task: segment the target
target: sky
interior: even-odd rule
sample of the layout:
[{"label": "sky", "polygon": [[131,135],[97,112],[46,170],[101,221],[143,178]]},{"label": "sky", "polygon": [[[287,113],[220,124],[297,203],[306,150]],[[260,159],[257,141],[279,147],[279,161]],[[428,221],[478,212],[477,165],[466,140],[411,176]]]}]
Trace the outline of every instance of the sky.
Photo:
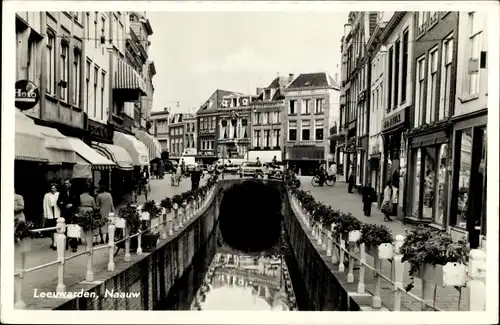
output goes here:
[{"label": "sky", "polygon": [[348,13],[321,12],[148,12],[147,17],[150,21],[154,33],[150,37],[151,43],[149,56],[155,63],[157,73],[153,80],[155,91],[153,101],[153,111],[162,110],[166,107],[170,107],[172,112],[196,112],[216,89],[221,89],[251,94],[255,94],[257,87],[267,87],[278,74],[282,76],[311,72],[328,72],[333,77],[340,72],[340,42]]}]

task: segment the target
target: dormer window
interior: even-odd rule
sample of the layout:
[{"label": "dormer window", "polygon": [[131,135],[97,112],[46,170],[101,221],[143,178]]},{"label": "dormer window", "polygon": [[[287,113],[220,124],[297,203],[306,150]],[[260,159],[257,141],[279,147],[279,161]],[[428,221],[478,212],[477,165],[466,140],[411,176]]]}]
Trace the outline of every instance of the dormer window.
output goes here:
[{"label": "dormer window", "polygon": [[264,92],[264,100],[271,100],[271,96],[272,92],[271,89],[265,89]]},{"label": "dormer window", "polygon": [[232,101],[232,107],[237,107],[238,105],[238,98],[233,98]]}]

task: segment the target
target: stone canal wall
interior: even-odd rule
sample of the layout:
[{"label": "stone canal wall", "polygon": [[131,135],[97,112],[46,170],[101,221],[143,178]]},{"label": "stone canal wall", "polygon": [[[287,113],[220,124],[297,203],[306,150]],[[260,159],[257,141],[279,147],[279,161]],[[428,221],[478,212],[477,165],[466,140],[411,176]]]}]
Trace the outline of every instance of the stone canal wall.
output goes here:
[{"label": "stone canal wall", "polygon": [[[283,202],[284,212],[284,225],[285,229],[288,234],[288,239],[295,258],[291,259],[296,263],[288,263],[294,290],[300,292],[300,295],[296,294],[299,307],[307,305],[307,310],[322,311],[361,311],[360,307],[356,301],[348,294],[347,284],[344,280],[346,277],[335,270],[332,263],[324,258],[324,255],[320,254],[318,248],[314,243],[312,236],[306,229],[294,212],[287,197]],[[298,300],[301,295],[306,295],[307,299],[302,298],[302,302]],[[296,288],[297,283],[301,286]]]},{"label": "stone canal wall", "polygon": [[69,287],[67,291],[76,292],[83,290],[85,296],[71,299],[54,309],[61,310],[137,310],[188,309],[191,301],[202,281],[209,264],[213,257],[215,250],[217,221],[220,193],[216,193],[207,207],[197,218],[193,218],[185,225],[184,229],[160,243],[155,251],[138,256],[133,253],[132,262],[123,262],[123,253],[115,258],[116,264],[115,271],[95,270],[95,279],[104,279],[91,284],[87,283],[80,283]]}]

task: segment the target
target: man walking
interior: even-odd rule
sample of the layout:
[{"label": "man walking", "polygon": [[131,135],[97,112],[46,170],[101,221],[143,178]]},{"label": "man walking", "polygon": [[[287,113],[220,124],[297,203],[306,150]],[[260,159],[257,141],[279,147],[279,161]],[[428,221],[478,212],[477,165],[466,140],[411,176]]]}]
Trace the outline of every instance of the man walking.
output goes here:
[{"label": "man walking", "polygon": [[363,186],[362,197],[364,215],[368,217],[372,216],[371,215],[371,211],[372,203],[376,200],[376,196],[375,191],[371,185],[371,182],[367,182],[369,183],[364,187]]},{"label": "man walking", "polygon": [[196,165],[195,169],[192,173],[191,171],[191,177],[192,189],[190,190],[194,190],[198,188],[202,174],[202,173],[201,169],[199,165]]},{"label": "man walking", "polygon": [[[61,211],[61,215],[65,220],[66,224],[71,224],[78,207],[79,202],[79,198],[72,189],[72,185],[70,179],[65,179],[64,184],[64,188],[60,192],[57,203]],[[66,249],[68,249],[68,244],[75,251],[79,242],[81,245],[81,238],[78,239],[74,238],[67,238],[66,245]]]}]

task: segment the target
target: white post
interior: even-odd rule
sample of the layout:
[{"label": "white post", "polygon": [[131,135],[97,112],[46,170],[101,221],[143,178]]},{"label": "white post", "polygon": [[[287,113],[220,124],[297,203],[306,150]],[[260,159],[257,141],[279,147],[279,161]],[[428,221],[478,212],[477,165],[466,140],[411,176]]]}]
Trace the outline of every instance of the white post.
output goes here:
[{"label": "white post", "polygon": [[333,235],[332,231],[327,231],[327,239],[326,250],[326,254],[328,257],[332,256],[332,251]]},{"label": "white post", "polygon": [[343,272],[345,271],[344,258],[346,243],[345,245],[345,241],[341,236],[340,243],[340,247],[339,251],[340,255],[339,260],[339,265],[338,270],[339,272]]},{"label": "white post", "polygon": [[113,219],[109,221],[108,232],[108,244],[109,248],[108,265],[108,271],[112,271],[111,272],[115,270],[114,254],[115,244],[115,230],[116,228],[114,223],[114,219]]},{"label": "white post", "polygon": [[486,254],[483,250],[479,249],[472,249],[469,254],[469,270],[468,274],[469,278],[467,284],[469,299],[468,298],[469,306],[469,311],[486,311],[486,288],[485,284],[486,276]]},{"label": "white post", "polygon": [[186,212],[185,208],[178,207],[180,208],[178,210],[180,214],[179,223],[179,229],[183,228],[184,224],[183,223],[185,216],[185,212]]},{"label": "white post", "polygon": [[321,225],[318,224],[317,227],[316,233],[317,239],[317,243],[320,247],[321,250],[322,243],[323,245],[322,236],[322,229]]},{"label": "white post", "polygon": [[332,224],[331,226],[332,242],[332,263],[335,264],[338,262],[338,242],[337,244],[338,236],[336,229],[337,225],[336,224]]},{"label": "white post", "polygon": [[179,208],[178,208],[173,211],[175,211],[174,214],[174,231],[180,230],[179,229],[179,220],[178,222],[179,216]]},{"label": "white post", "polygon": [[395,254],[393,258],[394,275],[394,279],[392,279],[394,283],[394,306],[393,311],[400,311],[401,307],[402,292],[403,288],[404,269],[404,265],[402,261],[403,256],[401,252],[401,248],[404,242],[405,238],[403,235],[397,235],[395,238]]},{"label": "white post", "polygon": [[[173,218],[174,212],[171,210],[170,210],[167,216],[168,236],[173,236],[174,232],[174,216]],[[170,214],[170,218],[169,216]]]},{"label": "white post", "polygon": [[23,309],[25,308],[25,304],[22,297],[23,286],[24,272],[25,268],[26,270],[26,256],[27,252],[23,251],[21,251],[21,268],[19,271],[20,274],[16,277],[15,278],[15,291],[16,295],[15,300],[15,305],[14,305],[16,309]]},{"label": "white post", "polygon": [[130,237],[129,239],[130,234],[130,230],[128,225],[126,222],[124,230],[124,235],[126,239],[125,242],[125,251],[124,260],[125,262],[129,262],[131,261],[130,246]]},{"label": "white post", "polygon": [[349,283],[353,283],[354,281],[354,273],[353,275],[354,269],[354,249],[355,243],[350,241],[348,241],[348,265],[347,282]]},{"label": "white post", "polygon": [[142,250],[142,232],[144,231],[140,230],[139,231],[139,235],[137,237],[137,249],[136,253],[137,255],[141,255],[143,251]]},{"label": "white post", "polygon": [[[168,230],[167,225],[167,211],[165,208],[162,212],[161,216],[161,223],[160,227],[161,231],[161,239],[167,239]],[[164,210],[165,212],[164,214],[163,212]]]},{"label": "white post", "polygon": [[328,231],[322,227],[322,249],[323,251],[327,251],[328,247]]},{"label": "white post", "polygon": [[87,240],[86,246],[88,255],[87,262],[86,281],[91,282],[95,281],[94,280],[94,274],[92,269],[93,259],[93,239],[94,235],[93,233],[93,229],[90,228],[86,230]]},{"label": "white post", "polygon": [[359,277],[357,291],[360,295],[365,293],[365,281],[364,283],[365,277],[365,266],[366,262],[365,249],[365,243],[361,243],[359,248],[360,250],[360,262]]},{"label": "white post", "polygon": [[374,289],[372,303],[372,307],[375,309],[380,309],[381,307],[381,299],[380,294],[381,282],[381,278],[379,274],[382,270],[381,266],[382,264],[382,260],[378,258],[378,254],[372,258],[374,258],[374,265],[375,269],[374,276]]},{"label": "white post", "polygon": [[64,281],[64,270],[65,258],[64,253],[65,255],[66,239],[65,232],[66,228],[65,223],[65,219],[61,217],[57,219],[57,232],[56,236],[57,254],[57,258],[60,264],[58,266],[58,283],[56,289],[57,292],[65,292],[66,288]]}]

